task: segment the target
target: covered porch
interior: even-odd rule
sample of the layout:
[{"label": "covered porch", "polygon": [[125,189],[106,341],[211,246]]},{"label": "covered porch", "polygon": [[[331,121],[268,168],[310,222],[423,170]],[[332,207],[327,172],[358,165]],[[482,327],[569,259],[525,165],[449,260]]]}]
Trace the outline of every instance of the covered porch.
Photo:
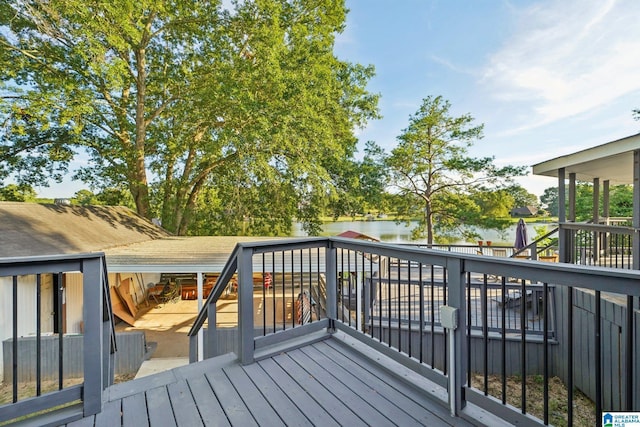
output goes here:
[{"label": "covered porch", "polygon": [[[559,257],[561,262],[629,269],[640,270],[640,237],[638,233],[640,226],[640,133],[591,148],[533,165],[533,174],[557,178],[559,207],[558,217],[559,233]],[[616,185],[633,185],[633,214],[631,218],[618,218],[610,216],[610,188]],[[576,222],[576,187],[581,182],[593,184],[592,219],[585,222]]]}]

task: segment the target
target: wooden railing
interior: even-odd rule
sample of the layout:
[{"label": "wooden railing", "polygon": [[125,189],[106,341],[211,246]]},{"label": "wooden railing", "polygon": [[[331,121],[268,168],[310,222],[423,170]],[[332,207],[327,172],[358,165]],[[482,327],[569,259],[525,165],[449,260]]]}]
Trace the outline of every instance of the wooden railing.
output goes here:
[{"label": "wooden railing", "polygon": [[634,250],[634,245],[638,245],[639,229],[627,226],[617,226],[587,223],[561,223],[560,228],[564,249],[561,257],[564,262],[576,264],[625,269],[640,269],[638,249]]},{"label": "wooden railing", "polygon": [[[3,380],[3,387],[11,389],[9,401],[0,403],[0,423],[9,421],[26,420],[38,425],[59,425],[100,412],[102,408],[103,390],[113,382],[115,342],[115,333],[104,256],[101,252],[88,254],[10,258],[0,259],[0,282],[3,298],[11,298],[11,303],[3,306],[9,309],[0,314],[12,331],[3,344],[11,348],[4,360],[12,368],[4,370],[9,373]],[[83,333],[80,337],[83,342],[81,354],[71,354],[65,350],[66,337],[63,330],[65,321],[63,310],[65,296],[63,284],[67,273],[82,273]],[[55,330],[43,326],[46,317],[51,315],[43,309],[43,303],[49,298],[53,299],[56,309],[54,321]],[[70,385],[66,366],[72,363],[83,365],[83,377]],[[35,365],[34,378],[22,378],[20,373],[23,362]],[[45,364],[49,375],[53,364],[57,373],[55,381],[48,381],[45,375]],[[50,280],[53,285],[45,294],[42,284],[45,279]],[[56,349],[53,353],[45,351],[45,339]],[[34,345],[22,346],[18,344],[27,340]],[[31,390],[26,396],[22,390]]]},{"label": "wooden railing", "polygon": [[[549,386],[555,376],[567,386],[565,424],[574,425],[573,409],[578,388],[594,401],[590,414],[594,424],[604,411],[628,411],[640,407],[640,399],[636,391],[640,383],[640,374],[635,356],[640,300],[640,272],[458,253],[338,238],[315,238],[238,244],[190,332],[192,356],[198,353],[197,334],[208,320],[204,357],[216,356],[216,303],[233,275],[238,277],[238,319],[236,353],[242,363],[248,364],[285,340],[340,330],[366,343],[450,391],[449,395],[451,411],[457,415],[469,401],[515,424],[531,425],[534,414],[543,424],[556,423],[550,417]],[[539,399],[530,399],[530,384],[522,379],[533,378],[544,388],[540,412],[532,408]],[[309,316],[296,316],[300,295],[311,295]],[[509,401],[508,387],[513,387],[514,380],[521,393],[517,402]],[[271,277],[270,287],[256,286],[255,276]],[[618,371],[610,366],[610,360],[619,360]],[[490,385],[499,384],[497,392]]]}]

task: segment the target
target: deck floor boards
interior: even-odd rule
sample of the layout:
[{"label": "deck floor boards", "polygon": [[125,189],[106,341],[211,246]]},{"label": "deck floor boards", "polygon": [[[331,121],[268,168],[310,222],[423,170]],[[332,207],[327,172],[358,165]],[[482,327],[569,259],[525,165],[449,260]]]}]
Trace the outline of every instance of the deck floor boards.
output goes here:
[{"label": "deck floor boards", "polygon": [[440,426],[471,426],[463,419],[450,417],[445,406],[403,379],[382,368],[369,358],[332,338],[279,354],[245,366],[236,363],[207,361],[163,373],[157,378],[144,378],[113,386],[108,392],[109,399],[100,414],[68,424],[68,426],[198,426],[341,426],[355,427],[360,425],[393,426],[435,425]]},{"label": "deck floor boards", "polygon": [[148,416],[141,416],[141,414],[146,414],[146,403],[144,394],[140,393],[122,398],[122,425],[125,427],[149,427]]},{"label": "deck floor boards", "polygon": [[204,424],[205,425],[211,427],[227,427],[231,425],[226,416],[221,416],[224,412],[218,400],[212,390],[206,377],[204,376],[194,378],[188,381],[191,390],[200,415]]},{"label": "deck floor boards", "polygon": [[287,425],[293,427],[303,427],[314,426],[311,422],[299,409],[291,400],[287,395],[272,379],[260,365],[255,364],[242,367],[243,369],[254,381],[258,389],[276,412],[279,414],[282,419],[287,420]]}]

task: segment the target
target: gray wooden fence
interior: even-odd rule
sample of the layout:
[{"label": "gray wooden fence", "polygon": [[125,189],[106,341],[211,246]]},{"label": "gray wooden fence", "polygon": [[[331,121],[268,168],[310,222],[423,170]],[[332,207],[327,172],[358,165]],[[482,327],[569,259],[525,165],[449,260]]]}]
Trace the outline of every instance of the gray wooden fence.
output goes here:
[{"label": "gray wooden fence", "polygon": [[[115,374],[120,375],[136,373],[144,359],[145,351],[145,335],[140,331],[116,333],[117,346],[118,350],[115,356]],[[83,335],[65,335],[63,341],[63,378],[77,378],[83,376],[83,348],[84,342]],[[36,336],[18,338],[18,382],[29,382],[36,381],[37,353],[36,349],[37,343]],[[58,352],[59,344],[58,335],[41,336],[41,380],[58,380]],[[5,383],[11,383],[13,376],[12,339],[3,340],[3,378]]]},{"label": "gray wooden fence", "polygon": [[[601,300],[601,354],[603,408],[615,411],[624,408],[625,391],[621,380],[630,373],[625,372],[624,363],[627,352],[631,351],[634,356],[633,374],[636,387],[634,394],[634,408],[640,408],[640,351],[637,347],[640,340],[640,313],[634,309],[634,343],[636,348],[627,349],[624,337],[626,333],[626,319],[627,313],[626,298],[615,295],[607,295],[603,292]],[[595,359],[595,292],[574,288],[573,315],[573,385],[593,400],[596,396]],[[556,287],[557,336],[558,344],[552,348],[553,375],[559,376],[566,385],[569,379],[568,366],[569,361],[568,340],[569,321],[567,308],[568,294],[568,287]]]}]

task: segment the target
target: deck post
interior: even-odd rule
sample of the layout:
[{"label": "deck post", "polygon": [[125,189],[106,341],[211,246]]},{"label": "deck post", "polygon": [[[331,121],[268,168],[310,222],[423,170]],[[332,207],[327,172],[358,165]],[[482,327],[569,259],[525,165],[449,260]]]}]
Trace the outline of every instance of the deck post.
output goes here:
[{"label": "deck post", "polygon": [[253,265],[252,261],[253,251],[252,247],[242,247],[239,254],[238,267],[238,331],[239,335],[238,344],[239,348],[237,354],[242,364],[246,365],[254,362],[254,334],[253,303]]},{"label": "deck post", "polygon": [[569,235],[570,231],[561,226],[566,222],[566,194],[565,171],[564,167],[558,170],[558,223],[560,227],[559,232],[559,240],[558,244],[559,254],[559,262],[564,263],[573,262],[570,253],[570,240]]},{"label": "deck post", "polygon": [[103,277],[100,258],[85,259],[82,265],[83,281],[83,299],[84,343],[83,347],[84,371],[83,412],[85,417],[101,412],[102,408],[103,374],[108,363],[109,349],[104,347],[103,332],[103,299],[101,278]]},{"label": "deck post", "polygon": [[[196,272],[197,280],[197,302],[198,312],[200,312],[202,308],[203,304],[203,272]],[[197,334],[197,360],[201,362],[204,358],[204,337],[203,330],[201,327]]]},{"label": "deck post", "polygon": [[632,237],[632,247],[631,252],[633,257],[632,260],[632,267],[635,271],[640,269],[640,236],[639,232],[640,226],[640,150],[634,150],[633,157],[633,210],[632,227],[635,229]]},{"label": "deck post", "polygon": [[325,260],[326,270],[325,274],[326,286],[326,293],[327,305],[326,314],[329,320],[330,327],[333,331],[333,325],[337,317],[337,261],[336,256],[337,252],[333,241],[329,240],[325,255],[326,259]]},{"label": "deck post", "polygon": [[220,354],[219,349],[219,337],[217,331],[217,309],[216,302],[210,302],[208,308],[208,322],[207,337],[206,344],[203,344],[205,352],[205,358],[209,358],[217,356]]},{"label": "deck post", "polygon": [[449,394],[450,406],[453,416],[457,415],[465,406],[464,394],[463,390],[467,375],[466,376],[467,359],[468,355],[466,335],[467,327],[465,323],[467,319],[465,297],[465,285],[464,260],[462,259],[452,258],[447,260],[447,267],[449,283],[448,290],[448,298],[447,305],[456,311],[457,319],[457,328],[449,330],[448,333],[453,336],[449,341],[454,348],[450,348],[451,360],[449,368]]},{"label": "deck post", "polygon": [[[593,197],[592,216],[592,220],[594,224],[600,224],[600,208],[599,204],[600,196],[600,179],[596,177],[597,178],[593,178]],[[597,265],[598,260],[600,255],[600,232],[594,231],[592,234],[592,262]]]}]

